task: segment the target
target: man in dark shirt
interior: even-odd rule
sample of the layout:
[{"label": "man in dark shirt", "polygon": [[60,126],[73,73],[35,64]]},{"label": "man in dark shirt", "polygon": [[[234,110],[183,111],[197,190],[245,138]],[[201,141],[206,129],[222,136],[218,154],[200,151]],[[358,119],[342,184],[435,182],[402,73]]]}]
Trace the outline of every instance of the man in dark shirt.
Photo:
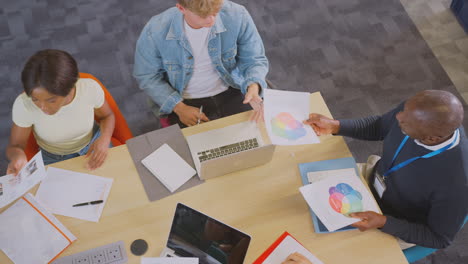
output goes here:
[{"label": "man in dark shirt", "polygon": [[468,143],[462,124],[464,111],[461,103],[453,94],[444,91],[428,90],[417,94],[391,111],[383,115],[351,120],[335,120],[316,114],[311,114],[306,123],[312,126],[318,135],[333,134],[368,140],[383,140],[383,148],[382,157],[376,165],[369,182],[370,187],[384,215],[368,211],[350,215],[362,219],[353,225],[362,231],[377,228],[384,232],[395,236],[406,242],[432,248],[443,248],[448,246],[462,226],[468,211]]}]

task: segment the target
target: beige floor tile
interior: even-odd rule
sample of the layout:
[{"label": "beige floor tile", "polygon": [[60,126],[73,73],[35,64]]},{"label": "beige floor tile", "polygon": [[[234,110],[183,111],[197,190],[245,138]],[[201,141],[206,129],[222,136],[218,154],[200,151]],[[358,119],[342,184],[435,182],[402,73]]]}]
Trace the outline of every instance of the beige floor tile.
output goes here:
[{"label": "beige floor tile", "polygon": [[401,0],[401,2],[423,37],[438,59],[464,100],[468,103],[468,35],[459,24],[449,7],[451,0]]}]

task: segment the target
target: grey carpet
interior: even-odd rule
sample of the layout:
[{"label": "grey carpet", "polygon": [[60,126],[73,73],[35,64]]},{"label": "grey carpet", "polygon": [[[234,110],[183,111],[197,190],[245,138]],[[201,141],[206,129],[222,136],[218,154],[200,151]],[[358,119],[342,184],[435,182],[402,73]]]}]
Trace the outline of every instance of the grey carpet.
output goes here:
[{"label": "grey carpet", "polygon": [[[271,63],[269,78],[281,89],[298,91],[321,92],[334,116],[338,118],[363,116],[383,113],[418,91],[426,89],[440,89],[457,93],[452,83],[406,13],[398,0],[377,1],[373,0],[238,0],[250,11],[263,38],[267,55]],[[175,1],[150,0],[128,1],[109,0],[101,1],[79,0],[73,1],[45,0],[2,0],[0,8],[0,115],[0,171],[4,172],[6,168],[4,153],[11,123],[11,107],[15,98],[21,91],[20,72],[27,58],[38,50],[48,48],[62,49],[69,52],[77,59],[80,71],[92,73],[104,83],[116,99],[132,130],[136,135],[159,128],[158,122],[146,108],[145,97],[139,90],[132,75],[134,47],[141,30],[150,17],[174,5]],[[467,228],[465,228],[454,245],[418,263],[467,263]],[[347,139],[348,144],[357,160],[363,162],[369,154],[380,153],[381,144],[377,142],[365,142]],[[468,114],[464,124],[468,124]]]}]

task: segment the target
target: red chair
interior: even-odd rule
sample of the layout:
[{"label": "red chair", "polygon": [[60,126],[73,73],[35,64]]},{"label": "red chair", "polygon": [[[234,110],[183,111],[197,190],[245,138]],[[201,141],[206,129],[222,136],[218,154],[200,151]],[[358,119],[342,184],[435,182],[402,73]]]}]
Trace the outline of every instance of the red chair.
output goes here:
[{"label": "red chair", "polygon": [[[118,106],[112,96],[105,87],[96,77],[91,74],[87,73],[80,73],[79,76],[81,78],[87,78],[95,80],[99,84],[103,90],[105,95],[105,99],[109,105],[113,112],[115,117],[115,126],[113,134],[111,140],[112,145],[115,146],[123,145],[129,139],[133,137],[131,130],[129,128],[127,123]],[[25,153],[29,161],[39,150],[38,145],[32,132],[29,138],[25,149]]]}]

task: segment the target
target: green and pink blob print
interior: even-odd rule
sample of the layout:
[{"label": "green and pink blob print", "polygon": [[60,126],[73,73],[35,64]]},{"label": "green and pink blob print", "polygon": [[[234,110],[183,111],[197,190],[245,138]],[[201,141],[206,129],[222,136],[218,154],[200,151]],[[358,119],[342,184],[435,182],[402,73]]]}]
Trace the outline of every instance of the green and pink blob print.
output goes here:
[{"label": "green and pink blob print", "polygon": [[283,138],[290,140],[296,140],[306,135],[306,131],[302,123],[294,118],[290,113],[285,112],[281,112],[273,118],[271,120],[272,132],[276,135]]},{"label": "green and pink blob print", "polygon": [[361,193],[355,190],[349,185],[345,183],[340,183],[335,186],[328,189],[330,195],[329,199],[329,203],[333,210],[339,213],[347,216],[351,213],[357,212],[361,212],[363,209],[362,201],[362,197]]}]

